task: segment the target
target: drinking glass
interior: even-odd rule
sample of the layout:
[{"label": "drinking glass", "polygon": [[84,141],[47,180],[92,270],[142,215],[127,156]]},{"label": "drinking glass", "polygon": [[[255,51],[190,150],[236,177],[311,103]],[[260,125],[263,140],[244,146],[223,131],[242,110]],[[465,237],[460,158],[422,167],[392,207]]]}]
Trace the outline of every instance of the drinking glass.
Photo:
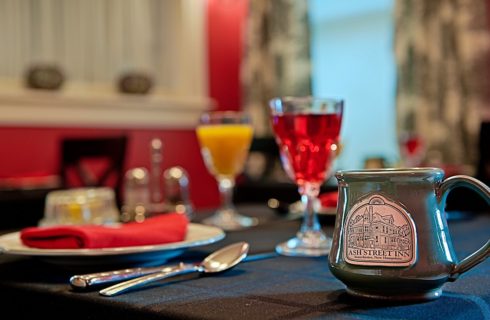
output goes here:
[{"label": "drinking glass", "polygon": [[276,140],[279,146],[282,165],[288,175],[297,184],[304,210],[304,216],[302,225],[294,238],[276,246],[276,251],[280,254],[291,256],[318,256],[327,255],[331,247],[332,240],[321,229],[316,212],[319,204],[318,197],[321,185],[330,173],[339,143],[339,136],[343,112],[343,101],[335,99],[324,99],[312,97],[281,97],[270,100],[271,121]]},{"label": "drinking glass", "polygon": [[253,135],[253,130],[249,116],[242,112],[228,111],[220,112],[217,111],[204,113],[201,117],[196,131],[201,150],[202,155],[208,171],[217,179],[221,198],[221,207],[210,217],[204,220],[203,223],[217,226],[225,230],[235,230],[257,225],[257,219],[241,215],[237,211],[233,205],[232,199],[236,176],[242,172],[244,167]]},{"label": "drinking glass", "polygon": [[406,131],[402,133],[399,138],[400,152],[404,166],[410,168],[417,167],[421,166],[423,162],[426,155],[426,151],[423,139],[420,135],[415,132]]}]

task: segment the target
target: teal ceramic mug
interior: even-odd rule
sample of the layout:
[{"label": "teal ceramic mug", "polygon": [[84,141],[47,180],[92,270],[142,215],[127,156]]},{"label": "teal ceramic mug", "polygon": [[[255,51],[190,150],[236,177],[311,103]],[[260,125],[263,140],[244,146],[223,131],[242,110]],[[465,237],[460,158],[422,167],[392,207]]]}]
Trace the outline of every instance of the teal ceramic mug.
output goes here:
[{"label": "teal ceramic mug", "polygon": [[409,168],[405,169],[393,169],[342,171],[335,173],[339,186],[339,199],[332,247],[329,257],[329,267],[333,274],[346,285],[348,294],[362,297],[392,300],[423,300],[439,298],[444,282],[456,280],[459,275],[486,259],[490,254],[490,241],[471,255],[459,262],[453,249],[445,215],[445,204],[448,193],[456,187],[466,187],[473,190],[490,203],[490,188],[478,180],[468,176],[454,176],[444,180],[444,171],[437,168]]}]

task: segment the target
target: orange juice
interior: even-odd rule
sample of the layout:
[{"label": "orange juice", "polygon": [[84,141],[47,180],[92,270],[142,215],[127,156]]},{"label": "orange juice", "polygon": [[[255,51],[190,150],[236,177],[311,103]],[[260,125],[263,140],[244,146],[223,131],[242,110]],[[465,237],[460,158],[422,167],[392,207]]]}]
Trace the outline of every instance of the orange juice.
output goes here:
[{"label": "orange juice", "polygon": [[244,165],[253,135],[253,130],[251,126],[247,124],[217,124],[213,125],[199,125],[196,130],[201,149],[202,154],[209,171],[216,176],[223,176],[229,178],[233,178],[243,170]]}]

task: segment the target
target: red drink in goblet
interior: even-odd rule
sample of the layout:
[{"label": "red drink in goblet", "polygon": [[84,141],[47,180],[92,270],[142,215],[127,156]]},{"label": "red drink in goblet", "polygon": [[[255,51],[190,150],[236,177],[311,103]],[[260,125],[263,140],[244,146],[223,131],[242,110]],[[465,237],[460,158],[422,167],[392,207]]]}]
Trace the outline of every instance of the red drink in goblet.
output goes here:
[{"label": "red drink in goblet", "polygon": [[334,159],[337,148],[337,142],[339,137],[341,122],[341,115],[335,114],[285,114],[281,115],[276,115],[272,117],[273,128],[280,146],[283,161],[288,161],[291,172],[297,184],[301,186],[308,182],[311,183],[323,183],[326,175],[331,166]]},{"label": "red drink in goblet", "polygon": [[319,193],[320,187],[329,173],[337,151],[343,111],[343,102],[339,100],[308,97],[287,97],[273,99],[270,103],[272,125],[280,150],[282,163],[285,170],[298,186],[305,209],[303,225],[295,237],[277,246],[276,250],[281,254],[295,256],[319,256],[328,254],[331,246],[331,239],[323,233],[317,219],[314,207]]}]

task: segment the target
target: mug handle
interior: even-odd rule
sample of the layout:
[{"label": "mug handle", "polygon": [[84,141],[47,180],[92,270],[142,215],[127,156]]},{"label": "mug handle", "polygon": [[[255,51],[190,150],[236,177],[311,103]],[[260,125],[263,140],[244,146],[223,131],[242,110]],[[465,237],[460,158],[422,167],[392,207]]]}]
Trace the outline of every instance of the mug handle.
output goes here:
[{"label": "mug handle", "polygon": [[[439,204],[445,205],[448,194],[451,190],[457,187],[465,187],[474,191],[482,197],[490,206],[490,188],[480,181],[472,177],[464,175],[456,175],[444,180],[439,187],[438,194]],[[490,240],[488,240],[482,247],[456,264],[450,274],[449,281],[455,281],[459,276],[461,274],[467,271],[478,264],[484,261],[490,254]]]}]

